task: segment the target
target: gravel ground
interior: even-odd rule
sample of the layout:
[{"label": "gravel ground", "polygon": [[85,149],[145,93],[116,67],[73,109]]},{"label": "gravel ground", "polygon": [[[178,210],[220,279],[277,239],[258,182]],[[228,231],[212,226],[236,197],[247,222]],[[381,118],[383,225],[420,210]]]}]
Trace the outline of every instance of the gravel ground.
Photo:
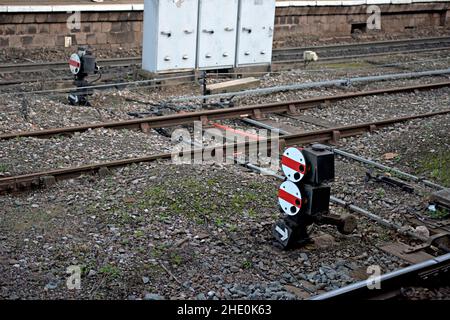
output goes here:
[{"label": "gravel ground", "polygon": [[[358,230],[349,236],[340,235],[332,226],[314,226],[312,232],[314,243],[301,249],[284,252],[274,247],[270,227],[279,215],[276,203],[276,191],[279,181],[255,174],[236,166],[181,166],[163,162],[130,166],[114,171],[112,175],[102,179],[88,177],[64,181],[49,189],[16,196],[0,196],[2,209],[0,223],[2,238],[0,249],[1,296],[7,299],[52,298],[189,299],[301,299],[368,277],[365,271],[368,265],[379,265],[384,273],[408,265],[397,258],[378,249],[381,245],[398,239],[398,235],[358,216]],[[364,182],[364,168],[356,163],[338,160],[336,164],[337,178],[333,186],[333,194],[406,226],[408,214],[422,212],[415,196],[372,182]],[[341,146],[364,155],[369,150],[375,159],[382,158],[385,151],[397,151],[394,146],[403,146],[406,136],[415,147],[429,139],[444,147],[448,141],[448,115],[425,120],[415,121],[343,141]],[[71,265],[80,266],[82,271],[81,290],[71,291],[66,289],[66,268]],[[345,214],[345,209],[332,206],[332,213]],[[413,153],[409,161],[420,160],[420,153]],[[363,145],[378,146],[369,149]]]},{"label": "gravel ground", "polygon": [[[279,216],[275,193],[280,182],[270,177],[257,175],[237,166],[182,166],[162,162],[124,167],[103,178],[85,177],[61,182],[49,189],[14,196],[0,195],[0,297],[7,299],[56,298],[187,299],[301,299],[366,278],[366,267],[376,264],[386,273],[408,264],[378,248],[382,245],[399,239],[398,235],[358,216],[358,230],[348,236],[341,235],[332,226],[313,226],[311,235],[314,243],[301,249],[283,252],[273,245],[270,227]],[[157,153],[170,150],[168,139],[154,133],[106,130],[94,130],[72,136],[44,140],[25,138],[0,142],[0,176]],[[28,97],[25,101],[9,95],[0,102],[0,132],[28,130],[130,118],[125,112],[149,110],[142,101],[153,103],[171,96],[198,94],[198,86],[190,85],[169,88],[97,93],[92,99],[93,107],[67,107],[61,98]],[[343,149],[428,178],[449,186],[447,156],[449,148],[450,116],[446,115],[399,124],[358,137],[341,139],[338,146]],[[425,208],[428,189],[421,189],[421,197],[373,182],[364,182],[365,167],[339,158],[336,162],[337,177],[332,189],[335,195],[403,225],[413,225],[411,219],[419,216],[432,218]],[[360,98],[340,102],[329,107],[310,110],[304,114],[341,124],[345,124],[442,109],[449,106],[448,88],[424,92]],[[442,77],[374,83],[359,87],[311,90],[276,94],[265,97],[254,97],[238,100],[239,104],[289,100],[362,89],[439,81]],[[351,72],[339,70],[326,73],[295,71],[263,77],[262,86],[269,86],[342,77]],[[66,289],[66,268],[70,266],[80,266],[82,274],[81,290]],[[271,116],[276,120],[309,130],[318,128],[290,118]],[[244,129],[249,127],[231,120],[220,123]],[[343,214],[346,210],[332,205],[332,213]],[[433,297],[446,296],[445,290],[439,290]]]},{"label": "gravel ground", "polygon": [[[101,298],[144,299],[180,298],[199,299],[254,299],[291,299],[308,297],[308,293],[298,287],[304,286],[314,293],[335,288],[354,281],[357,273],[374,263],[380,264],[383,270],[389,270],[402,266],[402,262],[372,246],[377,237],[367,238],[358,233],[350,236],[341,236],[332,228],[316,226],[313,236],[315,244],[300,250],[283,252],[273,247],[270,226],[278,215],[275,198],[275,192],[278,182],[268,177],[261,177],[235,166],[217,167],[178,166],[162,163],[123,168],[103,180],[88,177],[66,181],[48,190],[15,197],[4,196],[0,198],[4,210],[1,221],[2,238],[0,271],[3,276],[0,294],[3,298]],[[71,265],[81,266],[83,273],[81,290],[73,292],[65,288],[66,268]],[[379,227],[373,226],[374,234]]]},{"label": "gravel ground", "polygon": [[113,130],[98,129],[76,134],[72,137],[59,137],[48,139],[27,138],[10,140],[0,142],[0,163],[3,169],[0,176],[23,174],[52,169],[104,162],[148,155],[171,151],[172,145],[169,138],[162,136],[155,132],[145,133],[126,130]]},{"label": "gravel ground", "polygon": [[[417,174],[430,179],[449,187],[450,187],[450,181],[444,179],[449,174],[448,159],[443,156],[450,151],[450,115],[442,115],[436,117],[411,121],[379,130],[379,133],[372,136],[366,135],[358,139],[342,139],[341,146],[347,151],[356,153],[362,156],[399,169],[412,174]],[[436,158],[442,157],[441,161],[436,163],[436,171],[431,170],[425,166],[429,161]],[[395,157],[391,159],[386,159],[386,153],[394,153]],[[415,134],[415,132],[423,132],[421,135]],[[371,148],[367,148],[368,144]]]}]

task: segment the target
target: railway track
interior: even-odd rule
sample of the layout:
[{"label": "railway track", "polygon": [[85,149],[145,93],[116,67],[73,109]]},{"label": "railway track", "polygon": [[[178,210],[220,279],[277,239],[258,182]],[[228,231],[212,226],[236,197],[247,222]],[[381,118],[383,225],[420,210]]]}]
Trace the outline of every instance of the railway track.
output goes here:
[{"label": "railway track", "polygon": [[132,120],[91,124],[79,126],[56,128],[36,131],[7,133],[0,135],[0,140],[14,139],[20,137],[27,137],[46,138],[59,135],[70,135],[76,132],[83,132],[89,130],[101,128],[110,129],[128,129],[145,131],[154,128],[159,128],[190,124],[196,121],[200,121],[204,122],[209,121],[233,119],[240,119],[252,116],[258,117],[265,114],[274,113],[295,113],[301,110],[310,109],[322,104],[328,105],[329,103],[353,98],[384,94],[392,94],[415,91],[436,89],[449,86],[450,81],[419,85],[364,91],[328,96],[317,97],[308,99],[275,103],[228,108],[176,114],[164,116],[150,117]]},{"label": "railway track", "polygon": [[[61,61],[59,62],[21,63],[19,64],[0,64],[0,74],[14,74],[27,73],[49,71],[68,71],[68,61]],[[105,68],[139,66],[141,65],[141,57],[128,57],[126,58],[118,58],[104,59],[98,60],[98,64]]]},{"label": "railway track", "polygon": [[[450,279],[450,254],[446,254],[441,256],[382,275],[377,279],[373,279],[377,283],[371,281],[361,281],[311,298],[310,300],[329,300],[370,299],[376,299],[383,300],[398,297],[402,289],[414,286],[418,286],[443,285],[448,284]],[[378,288],[374,285],[378,284]]]},{"label": "railway track", "polygon": [[[50,170],[34,173],[0,178],[0,193],[15,192],[25,191],[43,186],[47,186],[51,185],[57,181],[77,177],[84,174],[108,172],[109,169],[139,163],[171,159],[173,155],[181,155],[178,153],[161,153],[149,156],[118,160],[114,161],[68,168]],[[450,113],[450,109],[445,110],[388,119],[380,121],[369,122],[346,126],[342,126],[319,130],[295,134],[285,135],[275,142],[270,139],[266,140],[267,151],[272,149],[272,142],[277,143],[282,147],[294,145],[302,145],[315,142],[323,142],[334,141],[338,138],[350,137],[362,134],[366,132],[372,132],[376,129],[411,120],[436,116]],[[252,148],[257,147],[258,141],[229,144],[224,144],[220,146],[201,148],[195,148],[190,151],[190,155],[212,153],[221,147],[225,155],[227,150],[238,148],[242,148],[248,152]]]},{"label": "railway track", "polygon": [[303,59],[303,52],[308,50],[315,51],[319,56],[319,60],[336,60],[354,58],[368,57],[387,54],[398,53],[407,53],[424,52],[434,50],[450,49],[450,37],[435,37],[433,38],[409,39],[371,42],[337,45],[315,46],[291,48],[283,48],[274,50],[272,55],[274,63],[284,63],[297,62]]},{"label": "railway track", "polygon": [[[440,50],[450,50],[450,37],[438,37],[434,38],[410,39],[350,44],[287,48],[274,49],[272,54],[273,64],[275,69],[283,69],[283,65],[291,65],[297,63],[303,63],[303,51],[312,50],[318,53],[321,61],[326,62],[337,60],[352,59],[379,56],[389,54],[399,54],[416,53]],[[67,71],[67,61],[61,61],[59,62],[25,63],[13,64],[4,64],[0,65],[0,74],[12,74],[17,75],[40,72],[60,72]],[[103,68],[112,70],[110,78],[114,75],[114,70],[120,68],[130,69],[134,67],[139,68],[141,65],[141,57],[125,57],[123,58],[114,58],[98,60],[98,64]],[[9,79],[0,81],[0,87],[27,83],[40,82],[42,79],[19,78],[21,79]],[[72,78],[65,78],[59,80],[69,80]]]}]

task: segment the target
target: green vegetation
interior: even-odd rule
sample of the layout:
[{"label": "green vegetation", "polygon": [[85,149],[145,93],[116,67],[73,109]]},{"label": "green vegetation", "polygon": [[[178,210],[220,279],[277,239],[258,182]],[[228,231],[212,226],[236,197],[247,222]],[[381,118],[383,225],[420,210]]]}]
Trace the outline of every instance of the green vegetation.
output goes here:
[{"label": "green vegetation", "polygon": [[114,266],[110,265],[105,265],[99,269],[99,273],[103,274],[111,278],[118,278],[120,275],[121,274],[120,269]]},{"label": "green vegetation", "polygon": [[[162,221],[168,221],[174,215],[182,215],[191,219],[198,224],[203,224],[209,221],[213,222],[218,227],[222,227],[229,222],[228,217],[245,214],[251,217],[256,217],[256,209],[259,199],[264,192],[261,190],[261,184],[256,184],[238,191],[231,190],[227,190],[220,185],[220,181],[216,179],[212,179],[202,180],[197,177],[192,177],[186,179],[174,181],[173,179],[166,180],[161,184],[157,186],[151,186],[144,192],[144,196],[133,205],[142,210],[153,208],[165,208],[156,210],[157,214],[156,218]],[[127,223],[126,216],[122,216],[121,220]]]},{"label": "green vegetation", "polygon": [[135,235],[138,239],[139,238],[144,236],[144,232],[141,230],[137,230],[135,231]]},{"label": "green vegetation", "polygon": [[419,174],[425,175],[430,177],[439,183],[447,187],[450,187],[450,150],[447,150],[439,152],[433,153],[428,153],[425,159],[419,162],[419,166],[418,170]]},{"label": "green vegetation", "polygon": [[380,198],[384,198],[385,196],[385,190],[382,188],[378,188],[376,191],[377,196]]},{"label": "green vegetation", "polygon": [[441,219],[445,218],[449,216],[449,213],[443,210],[438,209],[435,211],[429,211],[429,216],[434,219]]},{"label": "green vegetation", "polygon": [[0,173],[8,172],[9,170],[9,165],[2,163],[0,163]]},{"label": "green vegetation", "polygon": [[169,248],[165,245],[157,245],[152,249],[151,254],[154,258],[160,258],[168,249]]},{"label": "green vegetation", "polygon": [[381,241],[385,242],[390,240],[391,238],[389,231],[382,229],[378,232],[378,236]]},{"label": "green vegetation", "polygon": [[247,269],[253,268],[251,267],[253,266],[252,262],[246,259],[246,261],[245,259],[242,263],[242,268]]},{"label": "green vegetation", "polygon": [[170,256],[170,260],[172,264],[178,266],[182,264],[183,260],[181,256],[177,253],[171,253]]}]

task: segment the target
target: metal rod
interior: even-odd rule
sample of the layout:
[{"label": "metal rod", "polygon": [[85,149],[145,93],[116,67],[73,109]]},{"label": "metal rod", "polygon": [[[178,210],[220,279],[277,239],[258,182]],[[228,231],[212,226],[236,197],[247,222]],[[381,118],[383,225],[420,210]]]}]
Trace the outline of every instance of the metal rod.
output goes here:
[{"label": "metal rod", "polygon": [[396,231],[401,234],[403,234],[415,239],[420,240],[425,242],[428,241],[428,237],[423,237],[417,234],[410,231],[406,230],[405,226],[400,225],[392,222],[366,210],[362,208],[346,202],[333,196],[330,196],[330,201],[347,209],[351,211],[356,213],[361,214],[378,223],[384,226],[392,229]]},{"label": "metal rod", "polygon": [[[284,91],[306,89],[331,86],[336,85],[349,85],[353,83],[373,82],[378,81],[413,78],[427,76],[432,76],[450,74],[450,68],[445,69],[433,70],[426,71],[391,74],[374,76],[357,77],[353,78],[332,80],[299,84],[278,86],[266,88],[262,88],[243,91],[208,95],[205,97],[211,99],[213,98],[217,98],[233,96],[239,96],[251,94],[265,94]],[[168,102],[182,102],[194,100],[204,99],[205,96],[190,96],[186,97],[182,97],[168,100]]]},{"label": "metal rod", "polygon": [[[405,177],[409,179],[417,182],[422,183],[427,186],[438,189],[448,189],[443,186],[430,181],[420,177],[407,173],[395,168],[387,166],[382,164],[359,156],[339,149],[331,146],[321,144],[321,146],[337,154],[374,167],[384,170],[388,172],[393,172],[397,174]],[[280,129],[252,119],[244,118],[243,121],[247,123],[277,132],[282,135],[287,135],[291,134],[290,132]]]},{"label": "metal rod", "polygon": [[417,182],[422,183],[427,186],[438,189],[448,189],[445,187],[440,185],[420,177],[407,173],[395,168],[387,166],[382,164],[353,154],[330,146],[324,145],[324,147],[328,149],[341,156],[352,159],[359,162],[364,163],[377,168],[384,170],[388,172],[393,172],[397,174],[405,177],[409,179]]},{"label": "metal rod", "polygon": [[288,135],[289,133],[289,132],[263,123],[249,118],[243,118],[242,121],[253,125],[256,126],[273,131],[283,135]]}]

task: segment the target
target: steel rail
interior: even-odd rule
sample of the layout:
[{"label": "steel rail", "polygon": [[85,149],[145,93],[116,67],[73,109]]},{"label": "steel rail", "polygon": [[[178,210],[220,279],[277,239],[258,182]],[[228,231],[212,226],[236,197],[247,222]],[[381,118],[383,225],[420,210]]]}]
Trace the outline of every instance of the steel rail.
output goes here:
[{"label": "steel rail", "polygon": [[[381,276],[362,281],[319,295],[310,298],[309,300],[326,300],[371,299],[380,299],[392,297],[392,293],[398,292],[402,287],[415,285],[420,286],[431,281],[436,281],[440,283],[448,283],[450,272],[450,254],[446,254],[391,272],[381,275]],[[377,282],[379,285],[379,290],[374,286]]]},{"label": "steel rail", "polygon": [[77,126],[56,128],[36,131],[7,133],[0,135],[0,140],[14,139],[20,137],[31,137],[46,138],[58,135],[68,135],[78,132],[101,128],[110,129],[123,129],[146,130],[152,128],[159,128],[190,124],[196,121],[238,119],[249,117],[257,113],[266,114],[271,113],[296,112],[316,107],[317,105],[354,98],[368,96],[384,94],[391,94],[421,90],[427,90],[440,88],[450,86],[450,81],[436,83],[383,89],[362,91],[329,96],[323,96],[300,100],[257,105],[244,106],[240,107],[222,109],[208,110],[163,116],[143,118],[123,121],[99,123]]},{"label": "steel rail", "polygon": [[353,84],[358,84],[381,81],[388,81],[402,79],[409,79],[432,76],[445,76],[450,74],[450,68],[433,70],[413,72],[393,73],[378,75],[361,76],[349,78],[345,78],[321,81],[313,82],[299,83],[262,88],[251,89],[243,91],[221,93],[197,96],[186,96],[168,99],[166,102],[175,103],[197,100],[211,99],[242,96],[253,95],[260,95],[297,90],[301,90],[337,86],[349,86]]},{"label": "steel rail", "polygon": [[315,51],[330,50],[332,51],[337,50],[348,49],[361,48],[384,47],[390,47],[402,45],[402,46],[407,45],[432,44],[446,42],[446,41],[450,42],[450,37],[444,36],[446,37],[419,38],[417,39],[404,39],[381,41],[377,41],[357,43],[351,43],[335,45],[311,46],[299,47],[281,48],[277,48],[273,50],[276,53],[280,53],[292,51],[304,51],[311,50]]},{"label": "steel rail", "polygon": [[[103,168],[109,169],[137,163],[148,162],[154,161],[160,159],[169,159],[184,152],[175,152],[173,153],[164,153],[142,157],[118,160],[110,162],[91,164],[76,167],[56,169],[34,173],[8,177],[0,178],[0,193],[21,191],[40,186],[52,181],[56,181],[79,176],[86,173],[94,173]],[[283,136],[274,143],[278,143],[281,147],[292,145],[302,145],[314,142],[325,142],[334,140],[338,137],[348,137],[358,135],[383,127],[398,123],[416,119],[436,116],[450,113],[450,109],[439,111],[395,118],[346,126],[332,128]],[[201,154],[217,152],[221,148],[224,154],[237,148],[242,148],[247,151],[255,147],[264,140],[268,149],[271,150],[273,141],[270,139],[262,139],[258,141],[247,141],[244,143],[226,144],[210,147],[193,149],[189,152],[191,156],[199,153]]]},{"label": "steel rail", "polygon": [[[9,64],[0,64],[0,74],[14,73],[27,72],[31,72],[54,71],[67,70],[68,66],[68,62],[64,61],[60,61],[56,62],[45,62],[31,63]],[[124,58],[119,58],[103,59],[97,60],[99,65],[102,67],[125,67],[133,65],[141,65],[141,57],[126,57]]]},{"label": "steel rail", "polygon": [[[445,47],[436,48],[420,49],[410,50],[387,52],[381,52],[360,54],[337,56],[323,57],[319,57],[319,60],[315,63],[327,62],[331,62],[345,60],[347,61],[353,59],[368,58],[381,56],[392,55],[408,54],[430,52],[448,50],[450,50],[450,46]],[[303,59],[287,59],[283,60],[277,59],[273,59],[272,64],[276,66],[277,70],[280,70],[280,67],[276,65],[287,65],[297,63],[304,63]]]}]

